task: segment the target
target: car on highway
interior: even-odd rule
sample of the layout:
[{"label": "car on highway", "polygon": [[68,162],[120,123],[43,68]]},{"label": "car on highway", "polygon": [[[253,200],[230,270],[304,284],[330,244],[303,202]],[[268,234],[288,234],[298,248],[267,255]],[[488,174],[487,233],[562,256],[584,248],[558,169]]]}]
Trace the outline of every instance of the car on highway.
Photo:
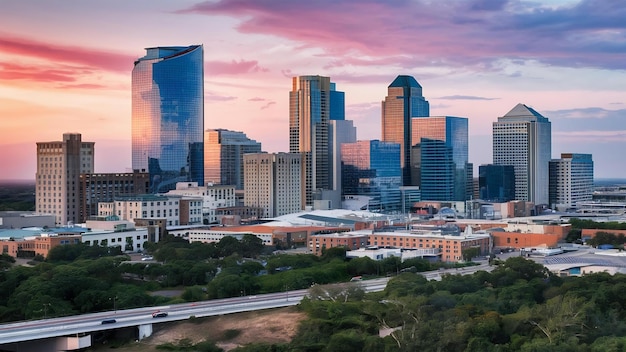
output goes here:
[{"label": "car on highway", "polygon": [[104,319],[106,320],[102,320],[101,323],[102,325],[107,324],[111,324],[116,323],[116,319]]},{"label": "car on highway", "polygon": [[152,317],[155,318],[167,317],[168,315],[168,313],[166,312],[154,312],[153,314],[152,312]]}]

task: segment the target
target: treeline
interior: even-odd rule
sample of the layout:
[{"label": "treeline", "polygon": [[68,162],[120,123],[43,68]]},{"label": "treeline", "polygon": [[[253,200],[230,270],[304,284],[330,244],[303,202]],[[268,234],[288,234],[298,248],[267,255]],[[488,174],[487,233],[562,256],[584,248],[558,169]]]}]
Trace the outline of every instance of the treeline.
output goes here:
[{"label": "treeline", "polygon": [[[435,269],[441,264],[431,264],[426,260],[414,259],[403,262],[398,258],[389,258],[379,262],[365,257],[347,261],[344,248],[330,248],[320,257],[310,254],[286,255],[272,255],[259,238],[253,235],[244,235],[241,241],[229,236],[216,243],[207,244],[196,242],[192,243],[180,238],[168,236],[158,243],[147,244],[146,251],[152,255],[156,261],[129,262],[130,258],[122,253],[119,247],[90,246],[83,244],[59,246],[52,249],[45,260],[40,257],[31,262],[31,266],[14,266],[12,258],[7,255],[0,257],[0,266],[6,268],[0,272],[0,322],[46,318],[110,310],[178,303],[308,288],[313,285],[349,281],[352,276],[384,276],[409,271],[423,271]],[[178,297],[172,299],[150,294],[161,289],[179,289],[183,293]]]},{"label": "treeline", "polygon": [[572,218],[568,221],[572,225],[572,229],[594,229],[617,230],[626,230],[626,223],[620,222],[596,222],[592,220],[584,219]]},{"label": "treeline", "polygon": [[[445,275],[441,281],[428,281],[420,275],[406,273],[393,278],[382,293],[363,294],[349,288],[311,295],[312,299],[306,299],[298,306],[307,313],[309,318],[302,323],[294,340],[288,344],[257,344],[233,350],[237,352],[268,351],[348,352],[353,351],[448,351],[485,352],[526,351],[530,352],[577,351],[593,352],[624,351],[626,347],[626,300],[622,299],[626,286],[626,275],[620,274],[613,276],[603,273],[577,277],[560,278],[549,274],[543,266],[520,257],[515,257],[507,260],[490,273],[483,271],[468,276]],[[381,330],[390,333],[384,337],[378,337]]]},{"label": "treeline", "polygon": [[16,182],[12,183],[8,182],[0,183],[0,211],[35,211],[35,184],[33,183]]}]

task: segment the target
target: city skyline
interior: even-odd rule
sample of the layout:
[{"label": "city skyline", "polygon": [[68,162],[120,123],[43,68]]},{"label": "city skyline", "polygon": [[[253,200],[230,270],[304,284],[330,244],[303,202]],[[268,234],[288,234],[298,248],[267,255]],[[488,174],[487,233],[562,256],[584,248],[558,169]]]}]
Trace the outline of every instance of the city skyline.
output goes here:
[{"label": "city skyline", "polygon": [[205,130],[221,128],[244,132],[270,152],[288,151],[289,108],[288,97],[291,78],[302,75],[326,75],[345,92],[346,120],[353,120],[360,140],[381,139],[380,114],[389,83],[398,75],[413,75],[423,88],[423,96],[431,103],[431,116],[463,116],[469,119],[469,161],[476,167],[492,162],[491,124],[520,102],[533,108],[552,121],[552,159],[563,153],[592,153],[597,178],[626,176],[626,167],[617,151],[626,148],[626,130],[622,121],[626,113],[626,66],[623,62],[626,9],[615,1],[451,1],[443,2],[397,1],[334,2],[192,1],[140,1],[129,3],[121,1],[88,4],[33,0],[3,2],[0,58],[0,179],[34,179],[36,168],[36,141],[56,140],[65,132],[81,133],[84,140],[96,142],[95,172],[125,172],[131,170],[131,73],[134,60],[143,55],[144,48],[171,45],[205,45],[204,74]]}]

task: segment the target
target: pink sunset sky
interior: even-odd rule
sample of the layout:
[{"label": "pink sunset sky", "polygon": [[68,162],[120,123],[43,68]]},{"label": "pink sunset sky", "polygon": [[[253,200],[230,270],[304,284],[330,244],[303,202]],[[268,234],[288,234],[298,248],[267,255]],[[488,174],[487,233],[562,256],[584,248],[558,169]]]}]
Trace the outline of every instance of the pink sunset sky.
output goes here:
[{"label": "pink sunset sky", "polygon": [[346,118],[355,121],[359,139],[380,139],[380,109],[389,85],[398,74],[413,75],[423,87],[423,93],[431,105],[431,114],[468,117],[470,132],[470,161],[476,166],[492,162],[492,123],[520,102],[532,107],[552,121],[552,154],[555,158],[566,152],[593,154],[596,178],[626,178],[626,20],[626,6],[619,0],[555,0],[551,1],[489,0],[428,1],[424,0],[218,0],[212,1],[118,0],[96,1],[32,0],[6,0],[0,7],[0,179],[34,179],[36,170],[36,141],[59,141],[65,132],[81,132],[83,140],[96,142],[96,172],[123,172],[131,169],[131,72],[134,60],[144,55],[146,47],[203,44],[205,59],[205,129],[220,128],[243,131],[269,152],[288,151],[288,95],[293,75],[327,75],[346,96]]}]

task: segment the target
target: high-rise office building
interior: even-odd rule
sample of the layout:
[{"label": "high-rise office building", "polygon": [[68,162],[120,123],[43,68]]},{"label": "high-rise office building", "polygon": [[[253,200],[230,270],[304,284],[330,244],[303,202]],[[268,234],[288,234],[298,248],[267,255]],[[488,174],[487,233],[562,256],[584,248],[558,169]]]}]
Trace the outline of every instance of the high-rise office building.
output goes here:
[{"label": "high-rise office building", "polygon": [[78,223],[81,219],[80,175],[86,173],[94,173],[94,142],[83,142],[79,133],[64,133],[62,141],[44,142],[37,142],[36,202],[36,212],[55,215],[55,225],[65,225],[69,223]]},{"label": "high-rise office building", "polygon": [[410,151],[412,146],[418,142],[411,139],[411,124],[414,117],[426,117],[430,115],[429,102],[422,96],[422,87],[412,76],[400,75],[388,86],[388,93],[384,101],[382,101],[382,141],[399,143],[401,150],[401,166],[403,170],[403,185],[407,186],[411,185]]},{"label": "high-rise office building", "polygon": [[464,201],[469,199],[471,193],[467,188],[471,183],[471,174],[468,170],[468,118],[445,116],[430,116],[432,117],[413,118],[411,124],[411,139],[414,145],[411,149],[413,154],[411,158],[412,162],[411,167],[412,183],[420,187],[422,200],[437,201]]},{"label": "high-rise office building", "polygon": [[493,164],[500,165],[513,165],[515,172],[515,199],[532,202],[536,205],[548,205],[549,169],[549,162],[551,158],[551,124],[549,120],[533,109],[523,104],[517,104],[513,109],[493,123]]},{"label": "high-rise office building", "polygon": [[211,129],[205,131],[204,144],[205,149],[204,154],[204,180],[206,184],[211,183],[225,185],[232,185],[239,190],[243,190],[244,174],[243,155],[247,153],[261,153],[261,143],[248,138],[245,133],[223,129]]},{"label": "high-rise office building", "polygon": [[367,140],[342,144],[341,148],[343,189],[344,195],[357,195],[370,197],[368,208],[372,211],[388,213],[402,211],[403,207],[401,190],[402,174],[400,163],[400,144],[392,142],[384,142],[376,140]]},{"label": "high-rise office building", "polygon": [[302,155],[298,153],[258,153],[244,155],[244,206],[264,208],[263,214],[268,217],[273,217],[301,211],[302,207],[301,198],[301,181]]},{"label": "high-rise office building", "polygon": [[146,48],[146,55],[135,61],[132,73],[132,167],[134,171],[150,173],[150,187],[152,193],[159,193],[174,189],[177,182],[198,182],[201,186],[204,182],[204,148],[203,144],[204,114],[203,46],[199,45],[184,47],[162,47]]},{"label": "high-rise office building", "polygon": [[353,143],[357,141],[357,132],[352,120],[331,120],[329,127],[330,142],[329,145],[331,158],[332,156],[331,169],[332,189],[336,191],[336,196],[339,197],[333,201],[338,205],[341,205],[342,184],[341,167],[341,145],[345,143]]},{"label": "high-rise office building", "polygon": [[592,200],[594,184],[594,166],[591,154],[567,153],[562,153],[560,159],[554,159],[549,162],[549,201],[550,207],[561,211],[565,211],[570,208],[576,207],[578,202],[587,202]]},{"label": "high-rise office building", "polygon": [[330,78],[321,76],[301,76],[292,78],[292,89],[289,96],[290,103],[289,114],[290,119],[289,140],[290,153],[301,153],[303,157],[302,180],[302,206],[313,206],[316,195],[322,194],[326,191],[333,190],[332,173],[332,158],[329,139],[329,120],[341,120],[345,118],[344,96],[343,92],[336,91],[334,83],[330,83]]},{"label": "high-rise office building", "polygon": [[488,165],[479,165],[479,177],[478,181],[479,187],[479,198],[486,201],[501,202],[507,202],[515,199],[515,176],[514,167],[511,165],[498,165],[488,164]]}]

